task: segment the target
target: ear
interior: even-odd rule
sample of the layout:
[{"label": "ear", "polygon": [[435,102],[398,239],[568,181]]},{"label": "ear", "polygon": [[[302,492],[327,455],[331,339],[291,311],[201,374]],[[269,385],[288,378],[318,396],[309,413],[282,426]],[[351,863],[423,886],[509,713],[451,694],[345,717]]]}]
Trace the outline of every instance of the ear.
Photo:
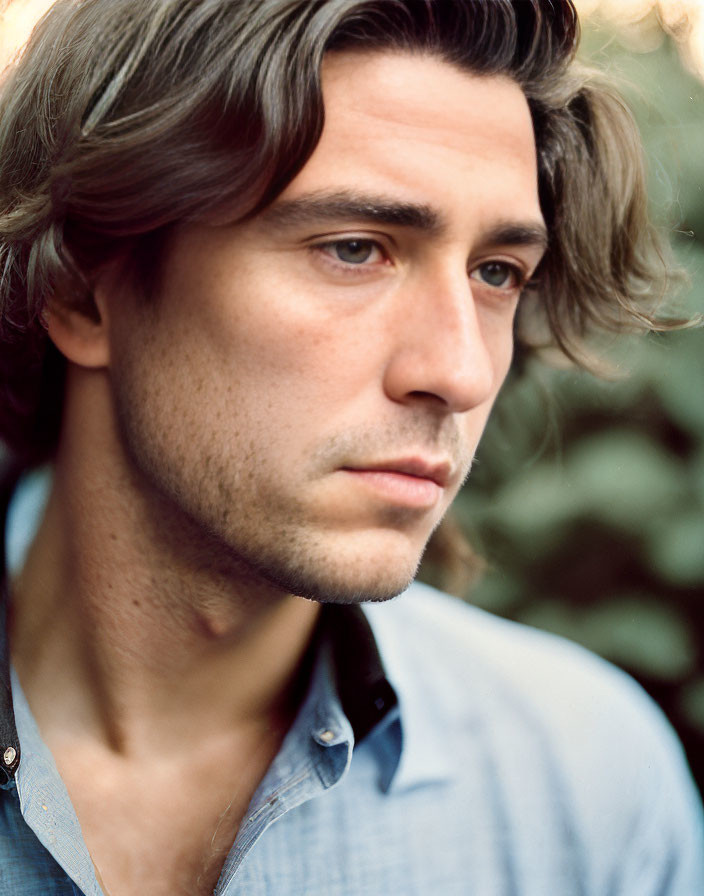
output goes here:
[{"label": "ear", "polygon": [[79,366],[95,369],[108,366],[110,357],[108,331],[107,304],[99,294],[102,290],[96,290],[96,294],[90,297],[79,306],[70,305],[60,297],[54,296],[48,302],[44,314],[48,335],[58,350],[70,361]]}]

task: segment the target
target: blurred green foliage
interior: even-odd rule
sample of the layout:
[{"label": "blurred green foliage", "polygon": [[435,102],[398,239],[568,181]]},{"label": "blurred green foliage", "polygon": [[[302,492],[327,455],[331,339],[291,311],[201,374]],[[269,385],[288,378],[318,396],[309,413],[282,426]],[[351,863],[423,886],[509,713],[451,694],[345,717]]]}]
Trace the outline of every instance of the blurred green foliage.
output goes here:
[{"label": "blurred green foliage", "polygon": [[[565,635],[627,669],[658,700],[680,734],[699,785],[704,787],[704,329],[614,339],[607,352],[618,373],[606,381],[572,369],[549,369],[532,361],[521,376],[514,375],[506,386],[484,438],[469,482],[456,501],[455,514],[488,567],[482,579],[462,596],[494,612]],[[704,311],[704,85],[683,69],[676,46],[666,37],[657,50],[639,54],[612,33],[594,28],[586,29],[581,55],[611,76],[637,117],[646,145],[654,213],[671,231],[674,251],[690,277],[678,303],[689,314]],[[426,577],[439,581],[431,566]]]}]

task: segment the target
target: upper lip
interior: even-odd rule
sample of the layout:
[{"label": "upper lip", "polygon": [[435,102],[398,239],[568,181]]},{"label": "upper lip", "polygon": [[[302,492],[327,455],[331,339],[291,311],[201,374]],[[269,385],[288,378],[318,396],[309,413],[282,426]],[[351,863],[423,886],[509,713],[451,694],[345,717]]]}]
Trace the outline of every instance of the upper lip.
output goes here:
[{"label": "upper lip", "polygon": [[398,473],[431,480],[444,489],[451,479],[452,465],[448,460],[432,461],[416,457],[405,458],[370,462],[346,466],[344,469],[361,472],[368,471],[374,471]]}]

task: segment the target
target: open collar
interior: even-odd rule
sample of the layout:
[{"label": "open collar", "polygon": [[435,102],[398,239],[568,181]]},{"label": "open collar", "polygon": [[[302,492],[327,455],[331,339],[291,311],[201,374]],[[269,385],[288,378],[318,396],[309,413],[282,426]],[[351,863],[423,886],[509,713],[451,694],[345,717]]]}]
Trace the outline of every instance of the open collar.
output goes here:
[{"label": "open collar", "polygon": [[[356,745],[365,740],[373,731],[382,729],[391,718],[400,719],[401,736],[393,747],[390,773],[385,777],[387,787],[395,790],[449,777],[451,773],[443,747],[440,721],[433,719],[432,707],[423,699],[422,670],[408,666],[399,640],[403,634],[394,630],[394,614],[392,605],[324,605],[318,633],[330,642],[334,683],[342,708],[351,725]],[[8,603],[7,574],[20,565],[42,515],[50,485],[50,472],[45,469],[26,474],[18,484],[19,473],[12,469],[0,481],[0,524],[9,526],[6,535],[0,542],[0,573],[3,598],[0,631],[0,764],[6,781],[11,779],[20,762],[20,748],[13,710],[10,677],[10,664],[5,622]]]},{"label": "open collar", "polygon": [[[20,747],[14,715],[10,674],[9,645],[7,635],[7,614],[9,606],[8,575],[5,557],[5,541],[3,537],[0,541],[0,768],[2,772],[0,776],[0,784],[6,785],[12,780],[20,762]],[[0,478],[0,533],[4,532],[10,499],[15,487],[19,474],[15,468],[9,467]]]},{"label": "open collar", "polygon": [[[317,637],[323,637],[330,642],[334,683],[343,711],[350,721],[356,745],[384,727],[392,718],[399,721],[401,734],[396,743],[390,733],[386,742],[386,755],[392,743],[390,770],[385,777],[385,789],[397,791],[427,783],[450,780],[456,771],[451,764],[445,740],[446,726],[429,684],[435,677],[432,657],[422,666],[410,659],[404,645],[404,626],[393,604],[413,598],[410,593],[384,603],[366,603],[359,605],[324,605]],[[9,469],[0,480],[0,526],[9,528],[5,538],[0,539],[0,574],[1,578],[0,633],[0,766],[4,774],[0,781],[11,779],[20,763],[20,748],[13,711],[10,677],[10,664],[5,622],[8,603],[7,575],[20,565],[42,515],[51,481],[48,469],[34,471],[20,478],[17,469]],[[411,585],[410,592],[420,591],[423,586]],[[8,549],[7,563],[5,557],[5,543]]]}]

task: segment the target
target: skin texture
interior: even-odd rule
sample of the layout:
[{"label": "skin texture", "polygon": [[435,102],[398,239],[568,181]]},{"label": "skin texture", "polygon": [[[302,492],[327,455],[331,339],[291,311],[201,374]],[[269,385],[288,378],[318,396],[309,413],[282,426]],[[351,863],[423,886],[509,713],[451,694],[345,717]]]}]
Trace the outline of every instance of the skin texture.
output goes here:
[{"label": "skin texture", "polygon": [[[522,92],[508,80],[479,81],[432,60],[368,58],[361,77],[356,58],[344,55],[327,60],[326,130],[312,158],[269,213],[246,224],[181,228],[170,244],[157,302],[148,309],[108,305],[112,390],[121,437],[130,461],[156,489],[247,567],[288,591],[321,600],[384,599],[399,593],[412,579],[425,543],[465,477],[489,411],[509,366],[518,289],[510,277],[506,287],[494,288],[467,271],[492,258],[518,265],[527,276],[535,266],[541,249],[485,244],[485,235],[502,221],[540,222],[531,125]],[[291,215],[278,220],[275,209],[292,201],[344,191],[425,206],[444,221],[436,232],[340,216]],[[447,482],[425,501],[395,500],[365,479],[342,471],[412,458],[446,467]],[[349,238],[373,240],[377,245],[341,246],[323,245]],[[468,90],[483,88],[469,101],[456,88],[460,78]]]},{"label": "skin texture", "polygon": [[114,271],[95,284],[97,315],[88,317],[54,302],[49,313],[49,335],[70,361],[62,434],[49,505],[22,575],[13,584],[12,652],[22,686],[72,799],[91,855],[111,896],[210,893],[252,794],[281,743],[305,687],[305,655],[320,606],[312,600],[386,599],[400,591],[413,575],[428,537],[460,486],[511,360],[513,320],[521,285],[533,272],[543,252],[532,125],[520,88],[503,78],[477,78],[431,57],[384,53],[333,55],[322,68],[327,123],[312,158],[270,209],[247,223],[192,224],[176,230],[164,256],[159,291],[146,302]]}]

